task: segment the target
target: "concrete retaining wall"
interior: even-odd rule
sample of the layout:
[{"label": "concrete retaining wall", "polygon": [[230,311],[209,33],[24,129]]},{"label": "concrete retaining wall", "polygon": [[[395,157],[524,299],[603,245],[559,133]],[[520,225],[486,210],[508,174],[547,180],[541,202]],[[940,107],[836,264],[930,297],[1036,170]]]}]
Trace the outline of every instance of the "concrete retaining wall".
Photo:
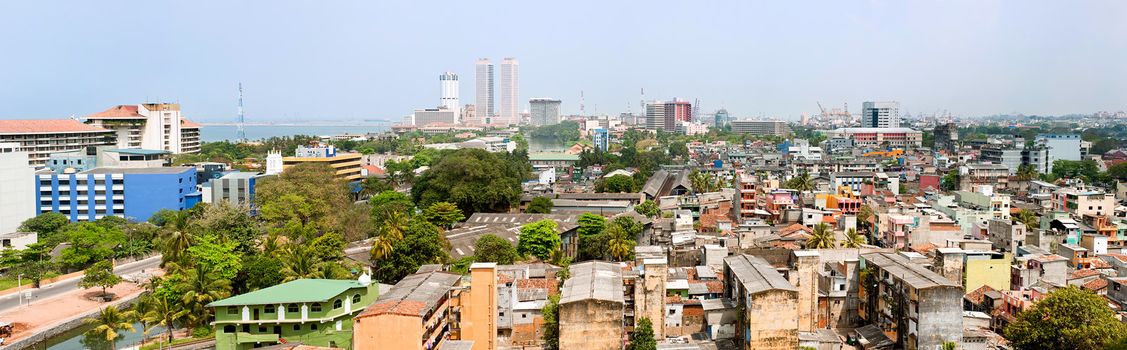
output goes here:
[{"label": "concrete retaining wall", "polygon": [[[0,347],[0,350],[20,350],[29,348],[33,345],[83,325],[85,319],[97,315],[101,309],[97,309],[75,317],[51,325],[46,327],[41,327],[43,330],[24,338],[18,339],[11,343]],[[119,308],[126,308],[132,306],[139,298],[142,293],[137,293],[107,304],[106,306],[113,305]]]}]

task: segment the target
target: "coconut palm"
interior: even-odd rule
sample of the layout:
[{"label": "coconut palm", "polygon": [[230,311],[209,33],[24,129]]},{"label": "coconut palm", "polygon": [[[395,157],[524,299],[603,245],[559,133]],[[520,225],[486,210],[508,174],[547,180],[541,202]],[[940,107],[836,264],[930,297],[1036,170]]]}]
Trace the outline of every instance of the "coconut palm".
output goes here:
[{"label": "coconut palm", "polygon": [[608,235],[609,239],[607,243],[609,252],[616,261],[624,261],[630,258],[635,244],[634,238],[630,237],[626,230],[617,224],[613,224],[603,233]]},{"label": "coconut palm", "polygon": [[806,241],[806,249],[823,249],[834,248],[836,245],[836,240],[832,228],[828,225],[824,223],[819,223],[814,228],[809,239]]},{"label": "coconut palm", "polygon": [[286,251],[285,259],[283,263],[282,273],[285,277],[284,282],[308,278],[317,278],[321,276],[321,270],[317,258],[298,245],[291,245]]},{"label": "coconut palm", "polygon": [[230,281],[216,277],[213,271],[199,266],[186,271],[185,275],[186,279],[178,287],[185,292],[181,299],[184,309],[191,312],[185,316],[185,320],[190,331],[196,327],[206,325],[211,316],[211,308],[207,307],[209,303],[228,297],[231,289]]},{"label": "coconut palm", "polygon": [[190,228],[190,214],[186,211],[177,211],[170,214],[167,218],[167,222],[162,223],[159,240],[162,254],[164,255],[163,261],[168,262],[168,261],[179,262],[187,251],[191,246],[195,238],[195,234]]},{"label": "coconut palm", "polygon": [[165,327],[168,338],[170,344],[174,339],[173,329],[184,317],[190,311],[180,309],[180,307],[175,301],[170,298],[154,294],[149,296],[149,310],[140,318],[153,326],[159,325]]},{"label": "coconut palm", "polygon": [[1016,221],[1025,225],[1028,231],[1032,231],[1037,229],[1039,225],[1039,220],[1036,214],[1028,210],[1020,210],[1013,217]]},{"label": "coconut palm", "polygon": [[785,183],[786,187],[800,192],[805,192],[814,190],[814,185],[813,180],[810,175],[808,171],[803,170],[796,176],[792,178]]},{"label": "coconut palm", "polygon": [[1038,177],[1039,173],[1035,165],[1029,164],[1023,164],[1017,169],[1016,175],[1019,179],[1028,181],[1034,179]]},{"label": "coconut palm", "polygon": [[111,305],[102,309],[97,316],[85,319],[86,323],[96,327],[88,331],[88,334],[95,335],[103,338],[111,344],[111,348],[116,349],[116,341],[119,337],[119,331],[125,330],[134,331],[132,320],[135,316],[134,311],[119,311],[117,307]]},{"label": "coconut palm", "polygon": [[857,215],[857,221],[861,223],[863,228],[867,233],[871,234],[871,219],[873,218],[874,214],[872,207],[866,204],[862,204]]},{"label": "coconut palm", "polygon": [[866,243],[866,237],[858,233],[856,229],[850,228],[847,232],[845,239],[842,243],[842,247],[847,248],[859,248]]}]

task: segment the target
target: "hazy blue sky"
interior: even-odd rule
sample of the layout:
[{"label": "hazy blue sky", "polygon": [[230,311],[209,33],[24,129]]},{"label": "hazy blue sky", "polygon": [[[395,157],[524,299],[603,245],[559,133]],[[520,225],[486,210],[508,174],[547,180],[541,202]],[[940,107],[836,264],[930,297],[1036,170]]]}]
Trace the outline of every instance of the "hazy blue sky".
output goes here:
[{"label": "hazy blue sky", "polygon": [[944,109],[965,116],[1001,113],[1056,114],[1127,110],[1127,1],[814,1],[726,2],[662,1],[401,1],[0,1],[0,118],[46,118],[88,114],[119,104],[161,100],[182,102],[186,115],[203,120],[234,119],[237,82],[244,83],[249,120],[282,119],[400,118],[415,109],[439,104],[438,75],[447,69],[461,75],[461,103],[473,103],[473,63],[477,57],[517,57],[521,63],[521,98],[552,97],[563,99],[565,113],[578,112],[579,91],[585,90],[587,109],[606,114],[638,109],[639,89],[645,87],[646,98],[701,100],[706,112],[724,106],[737,117],[761,116],[795,118],[802,112],[817,113],[816,101],[836,107],[847,101],[855,113],[863,100],[898,100],[909,113],[929,113]]}]

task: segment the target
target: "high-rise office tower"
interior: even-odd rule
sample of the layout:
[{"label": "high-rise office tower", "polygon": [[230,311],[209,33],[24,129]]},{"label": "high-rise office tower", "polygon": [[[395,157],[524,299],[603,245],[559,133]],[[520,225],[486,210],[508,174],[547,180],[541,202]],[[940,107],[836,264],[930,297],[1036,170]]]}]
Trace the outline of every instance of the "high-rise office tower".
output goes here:
[{"label": "high-rise office tower", "polygon": [[665,102],[664,111],[664,120],[663,127],[665,131],[672,132],[676,132],[676,126],[682,122],[692,122],[692,107],[690,102],[678,100]]},{"label": "high-rise office tower", "polygon": [[559,123],[560,115],[560,109],[561,101],[557,99],[545,98],[534,98],[529,100],[530,106],[530,123],[535,126],[555,125]]},{"label": "high-rise office tower", "polygon": [[485,58],[477,59],[476,66],[476,96],[475,111],[477,120],[482,123],[491,123],[494,115],[494,66],[489,59]]},{"label": "high-rise office tower", "polygon": [[665,130],[665,102],[661,101],[652,101],[646,104],[645,125],[646,129],[653,130]]},{"label": "high-rise office tower", "polygon": [[515,58],[504,58],[501,63],[500,80],[500,104],[498,116],[499,123],[510,124],[516,124],[520,121],[519,98],[519,77],[518,73],[519,63]]},{"label": "high-rise office tower", "polygon": [[881,128],[898,128],[900,123],[899,106],[898,102],[893,101],[891,102],[864,102],[862,114],[862,127]]},{"label": "high-rise office tower", "polygon": [[450,110],[457,112],[459,111],[461,107],[459,101],[459,86],[458,75],[451,72],[446,72],[440,76],[441,90],[441,96],[440,105]]}]

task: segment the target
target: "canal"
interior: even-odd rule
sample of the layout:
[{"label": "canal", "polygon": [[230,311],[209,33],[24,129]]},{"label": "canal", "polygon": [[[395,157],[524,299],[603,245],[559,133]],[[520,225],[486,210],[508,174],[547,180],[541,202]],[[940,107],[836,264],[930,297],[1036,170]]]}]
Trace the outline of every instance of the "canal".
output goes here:
[{"label": "canal", "polygon": [[[85,335],[85,333],[95,327],[91,325],[84,325],[30,346],[28,350],[79,350],[83,349],[98,350],[110,350],[110,344],[102,337]],[[120,331],[116,346],[120,349],[138,345],[144,336],[143,328],[140,323],[135,323],[133,331],[126,330]],[[149,330],[147,341],[153,341],[164,335],[164,327],[156,326]]]}]

